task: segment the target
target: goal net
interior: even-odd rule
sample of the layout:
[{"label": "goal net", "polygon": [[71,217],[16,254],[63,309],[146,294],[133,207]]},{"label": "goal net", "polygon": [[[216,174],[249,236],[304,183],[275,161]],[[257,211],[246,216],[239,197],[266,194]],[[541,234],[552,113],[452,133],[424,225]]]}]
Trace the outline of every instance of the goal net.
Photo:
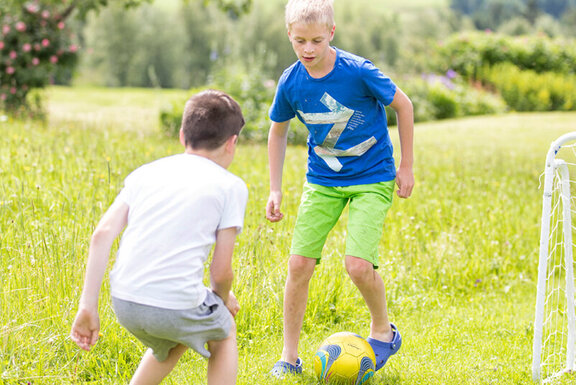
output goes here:
[{"label": "goal net", "polygon": [[576,216],[576,131],[562,136],[552,143],[546,158],[539,255],[537,295],[534,328],[533,355],[532,371],[534,381],[545,383],[574,383],[576,376],[574,376],[576,354],[576,329],[574,259],[573,255],[576,224],[573,220]]}]

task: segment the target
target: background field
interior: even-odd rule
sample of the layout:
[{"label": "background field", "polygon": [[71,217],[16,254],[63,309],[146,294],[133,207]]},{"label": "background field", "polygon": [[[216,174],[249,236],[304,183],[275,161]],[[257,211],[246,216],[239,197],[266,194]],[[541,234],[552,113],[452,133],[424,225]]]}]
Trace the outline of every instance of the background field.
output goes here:
[{"label": "background field", "polygon": [[[530,113],[451,120],[416,126],[416,188],[410,200],[395,200],[381,244],[381,274],[386,281],[391,319],[398,325],[404,340],[402,349],[375,378],[374,384],[530,384],[532,329],[544,157],[551,141],[575,128],[576,113]],[[123,178],[138,165],[182,150],[176,140],[160,134],[153,119],[161,105],[183,95],[160,91],[50,88],[49,95],[50,122],[45,125],[14,121],[0,122],[0,278],[0,384],[48,384],[71,383],[117,384],[128,381],[144,349],[118,326],[111,311],[108,287],[103,288],[101,303],[103,336],[91,353],[81,353],[67,337],[80,292],[89,237],[100,216],[121,189]],[[237,318],[241,361],[238,384],[273,384],[266,374],[281,353],[281,306],[288,246],[305,170],[305,147],[288,148],[284,185],[284,221],[273,226],[263,218],[268,191],[265,145],[241,144],[231,170],[246,180],[250,191],[245,230],[238,240],[235,261],[236,279],[234,289],[243,307]],[[345,275],[341,259],[345,226],[336,226],[325,248],[325,258],[315,273],[301,341],[301,355],[305,364],[305,377],[286,383],[315,384],[311,360],[319,343],[331,333],[347,330],[367,335],[369,318],[358,293]],[[205,361],[188,352],[165,384],[204,383]],[[392,137],[397,144],[397,132],[392,128]]]}]

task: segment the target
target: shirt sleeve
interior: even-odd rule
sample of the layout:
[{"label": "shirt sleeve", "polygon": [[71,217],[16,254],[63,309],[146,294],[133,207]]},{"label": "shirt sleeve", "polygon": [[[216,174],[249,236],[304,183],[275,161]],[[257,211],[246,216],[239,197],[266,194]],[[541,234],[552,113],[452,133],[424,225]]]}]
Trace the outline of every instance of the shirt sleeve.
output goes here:
[{"label": "shirt sleeve", "polygon": [[362,66],[362,77],[365,87],[369,90],[367,91],[386,106],[391,104],[395,95],[397,87],[390,78],[385,75],[367,59]]},{"label": "shirt sleeve", "polygon": [[279,81],[274,98],[274,99],[269,111],[269,118],[274,122],[278,122],[278,123],[287,121],[295,117],[295,112],[290,104],[288,99],[286,95],[286,85],[285,87],[286,74],[283,74]]},{"label": "shirt sleeve", "polygon": [[134,178],[134,172],[132,172],[125,178],[123,187],[119,193],[116,198],[116,201],[120,201],[127,204],[129,207],[133,199],[132,189],[130,187],[132,186],[132,182]]},{"label": "shirt sleeve", "polygon": [[234,227],[237,229],[237,235],[241,232],[243,227],[245,211],[248,195],[248,190],[245,184],[241,179],[237,179],[231,188],[227,189],[225,204],[218,230]]}]

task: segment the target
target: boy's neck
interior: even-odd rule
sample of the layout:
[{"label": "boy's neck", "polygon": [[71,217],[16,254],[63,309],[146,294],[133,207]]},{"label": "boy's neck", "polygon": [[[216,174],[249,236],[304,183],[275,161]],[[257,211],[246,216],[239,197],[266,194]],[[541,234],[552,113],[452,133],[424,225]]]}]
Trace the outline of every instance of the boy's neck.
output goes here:
[{"label": "boy's neck", "polygon": [[210,160],[224,168],[227,169],[231,163],[228,155],[223,151],[219,148],[215,150],[195,149],[189,148],[191,147],[186,147],[185,152],[187,154],[199,156],[203,157]]}]

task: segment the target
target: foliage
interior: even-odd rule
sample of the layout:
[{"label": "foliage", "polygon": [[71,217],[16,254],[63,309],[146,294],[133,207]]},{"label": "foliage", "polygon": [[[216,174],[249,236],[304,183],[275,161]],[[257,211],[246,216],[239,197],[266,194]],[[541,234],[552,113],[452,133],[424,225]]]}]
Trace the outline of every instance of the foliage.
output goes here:
[{"label": "foliage", "polygon": [[29,2],[16,17],[11,14],[0,14],[1,27],[0,42],[0,109],[6,110],[11,113],[20,113],[31,108],[27,101],[28,93],[35,88],[42,88],[49,83],[51,75],[56,67],[69,68],[73,67],[76,62],[78,46],[73,43],[65,23],[66,9],[50,7],[38,2]]},{"label": "foliage", "polygon": [[[420,122],[468,116],[498,114],[506,111],[506,105],[498,96],[480,88],[473,87],[454,71],[450,70],[442,75],[430,73],[417,77],[405,78],[397,82],[402,89],[410,98],[414,106],[415,121]],[[388,117],[390,126],[397,123],[392,109],[387,108]]]},{"label": "foliage", "polygon": [[484,66],[491,66],[501,63],[510,63],[523,70],[532,70],[538,72],[549,72],[572,73],[576,72],[576,68],[573,64],[576,60],[576,45],[573,39],[553,39],[543,36],[531,36],[511,37],[499,34],[476,32],[457,34],[451,36],[439,46],[438,54],[441,58],[439,68],[452,68],[467,79],[478,80],[478,73]]},{"label": "foliage", "polygon": [[576,9],[576,0],[469,0],[450,0],[450,7],[454,10],[462,14],[472,16],[477,28],[482,29],[489,28],[494,29],[498,28],[501,24],[519,15],[525,18],[532,24],[540,14],[548,14],[558,19],[564,14]]},{"label": "foliage", "polygon": [[[72,15],[81,19],[85,19],[90,11],[98,10],[109,5],[108,0],[78,0],[68,1],[8,0],[0,4],[0,21],[2,29],[0,40],[0,108],[12,114],[31,108],[27,96],[33,88],[42,88],[54,77],[65,73],[69,74],[76,63],[78,46],[71,43],[70,33],[64,21]],[[113,59],[112,72],[119,80],[119,85],[126,85],[132,73],[130,62],[136,54],[137,42],[143,50],[137,52],[148,52],[151,56],[144,58],[139,63],[143,68],[138,74],[143,79],[139,85],[175,87],[170,76],[171,71],[176,67],[174,52],[176,48],[171,42],[178,40],[171,29],[162,27],[170,23],[169,18],[161,19],[155,18],[156,23],[144,23],[134,20],[131,24],[125,22],[123,13],[117,12],[112,14],[113,23],[110,29],[120,33],[105,41],[112,50],[107,52]],[[217,7],[225,12],[231,17],[236,17],[249,11],[252,0],[213,0]],[[113,4],[118,9],[137,7],[152,0],[124,0]],[[135,32],[136,23],[148,29],[145,34],[138,36]],[[142,19],[148,20],[156,13],[150,13]],[[209,4],[211,0],[204,0],[204,4]],[[140,37],[138,42],[136,36]]]},{"label": "foliage", "polygon": [[[90,11],[98,11],[114,3],[109,0],[43,0],[43,4],[47,6],[52,6],[64,4],[70,5],[77,13],[80,18],[85,18]],[[250,11],[253,0],[202,0],[204,4],[214,3],[223,11],[237,17]],[[154,0],[122,0],[113,2],[127,8],[134,8],[153,1]],[[30,0],[3,0],[7,9],[11,8],[16,9],[28,2]],[[192,0],[181,0],[186,3]]]},{"label": "foliage", "polygon": [[[242,137],[253,142],[262,142],[266,140],[269,126],[268,110],[273,98],[275,90],[275,82],[265,77],[266,67],[264,56],[248,58],[245,62],[223,64],[215,71],[206,87],[224,90],[237,100],[242,108],[246,124],[242,132]],[[184,101],[173,104],[170,108],[161,110],[160,121],[162,130],[169,136],[176,135],[181,125]],[[292,128],[290,135],[290,142],[302,142],[305,137],[301,130]],[[268,56],[268,65],[274,65],[273,57]],[[190,90],[191,95],[197,90]]]},{"label": "foliage", "polygon": [[575,86],[576,68],[573,64],[576,60],[576,46],[571,39],[553,39],[543,36],[519,37],[513,38],[491,33],[459,34],[451,37],[440,47],[441,67],[449,65],[474,84],[485,84],[500,94],[510,108],[519,111],[529,111],[574,110],[575,106],[576,84]]},{"label": "foliage", "polygon": [[539,73],[528,70],[521,70],[517,67],[508,63],[503,63],[490,67],[486,67],[481,71],[480,76],[486,82],[495,87],[509,106],[516,111],[576,111],[576,74],[564,74],[552,72]]},{"label": "foliage", "polygon": [[[97,24],[91,24],[86,34],[86,44],[90,47],[90,51],[85,53],[84,62],[89,64],[104,77],[98,81],[107,86],[126,87],[132,86],[173,88],[179,86],[175,81],[175,75],[188,53],[183,46],[175,43],[183,41],[178,37],[185,35],[183,31],[173,28],[164,28],[172,22],[170,15],[160,9],[153,9],[147,5],[134,9],[126,10],[120,5],[112,4],[100,12]],[[146,24],[140,21],[147,20]]]}]

